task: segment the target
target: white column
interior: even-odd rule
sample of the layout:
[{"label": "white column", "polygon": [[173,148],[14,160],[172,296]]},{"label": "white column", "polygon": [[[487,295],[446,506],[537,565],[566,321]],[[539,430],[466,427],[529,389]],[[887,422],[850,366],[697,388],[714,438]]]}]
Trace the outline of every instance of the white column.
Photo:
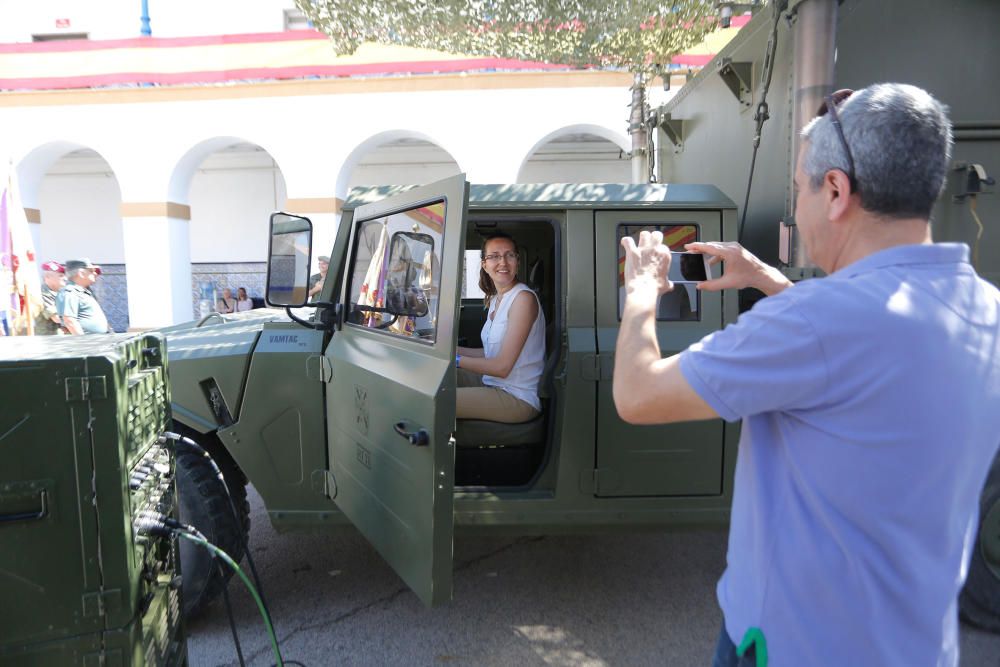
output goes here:
[{"label": "white column", "polygon": [[122,215],[129,308],[130,328],[139,330],[165,326],[194,319],[190,255],[189,226],[190,213],[187,206],[170,203],[122,203]]}]

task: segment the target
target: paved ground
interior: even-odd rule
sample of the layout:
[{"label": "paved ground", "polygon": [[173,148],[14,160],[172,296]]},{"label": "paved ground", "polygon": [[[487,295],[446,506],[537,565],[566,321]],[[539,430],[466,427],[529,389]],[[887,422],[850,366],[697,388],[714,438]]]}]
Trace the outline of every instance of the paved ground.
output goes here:
[{"label": "paved ground", "polygon": [[[276,535],[270,528],[257,496],[251,493],[253,521],[252,549],[263,580],[285,660],[296,660],[310,667],[333,665],[455,665],[578,666],[709,665],[721,619],[714,597],[714,585],[723,567],[725,534],[720,531],[669,534],[528,538],[459,538],[455,545],[454,602],[428,611],[355,531],[334,535]],[[191,664],[196,667],[237,664],[224,608],[220,602],[188,628]],[[267,666],[274,662],[260,619],[250,597],[235,582],[230,586],[246,663]],[[1000,637],[962,626],[962,667],[1000,667]]]}]

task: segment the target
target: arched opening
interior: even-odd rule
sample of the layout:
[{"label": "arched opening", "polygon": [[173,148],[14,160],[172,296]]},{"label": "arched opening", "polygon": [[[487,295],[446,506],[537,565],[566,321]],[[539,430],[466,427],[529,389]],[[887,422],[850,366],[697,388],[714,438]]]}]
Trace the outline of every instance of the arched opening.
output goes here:
[{"label": "arched opening", "polygon": [[129,316],[121,208],[121,190],[113,168],[100,153],[89,147],[69,142],[54,142],[34,149],[21,162],[18,169],[21,186],[22,203],[28,213],[37,257],[40,263],[51,260],[63,263],[71,259],[86,258],[102,266],[102,274],[92,289],[114,331],[124,332],[129,328]]},{"label": "arched opening", "polygon": [[628,147],[625,136],[599,126],[581,125],[562,128],[549,134],[536,143],[522,163],[517,176],[517,183],[610,183],[617,182],[626,183],[631,181],[631,168],[627,153]]},{"label": "arched opening", "polygon": [[440,143],[425,134],[402,130],[379,133],[364,141],[353,150],[345,161],[338,176],[336,191],[338,197],[344,198],[353,187],[375,185],[425,184],[462,172],[461,168],[449,152],[441,147]]},{"label": "arched opening", "polygon": [[189,232],[192,300],[196,317],[206,314],[205,310],[219,307],[224,290],[229,289],[234,297],[242,286],[256,306],[261,306],[265,287],[269,215],[284,207],[287,198],[285,180],[278,164],[268,151],[255,143],[237,137],[217,137],[200,143],[188,151],[179,162],[171,179],[169,191],[172,201],[186,202],[190,208]]}]

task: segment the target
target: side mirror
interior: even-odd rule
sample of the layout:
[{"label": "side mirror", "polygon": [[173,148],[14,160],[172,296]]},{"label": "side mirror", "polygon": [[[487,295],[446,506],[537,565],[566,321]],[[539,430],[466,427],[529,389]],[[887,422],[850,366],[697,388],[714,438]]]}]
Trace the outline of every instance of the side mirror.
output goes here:
[{"label": "side mirror", "polygon": [[308,286],[311,254],[312,222],[307,218],[277,211],[270,216],[270,236],[268,256],[268,266],[265,298],[267,305],[285,307],[302,307],[308,302]]},{"label": "side mirror", "polygon": [[391,243],[385,283],[385,310],[394,316],[425,317],[429,312],[427,296],[428,288],[431,283],[431,260],[433,256],[433,239],[429,235],[412,232],[401,232],[394,235]]}]

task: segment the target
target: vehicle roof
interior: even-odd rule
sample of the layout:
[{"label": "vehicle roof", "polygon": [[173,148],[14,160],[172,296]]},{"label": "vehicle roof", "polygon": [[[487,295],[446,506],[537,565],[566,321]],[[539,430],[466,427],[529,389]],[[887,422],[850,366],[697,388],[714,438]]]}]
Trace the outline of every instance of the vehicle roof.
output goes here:
[{"label": "vehicle roof", "polygon": [[[546,183],[542,184],[471,184],[469,205],[471,209],[494,208],[630,208],[735,208],[735,204],[714,185],[679,184],[565,183]],[[357,187],[351,190],[342,209],[347,210],[413,189],[415,185]]]}]

